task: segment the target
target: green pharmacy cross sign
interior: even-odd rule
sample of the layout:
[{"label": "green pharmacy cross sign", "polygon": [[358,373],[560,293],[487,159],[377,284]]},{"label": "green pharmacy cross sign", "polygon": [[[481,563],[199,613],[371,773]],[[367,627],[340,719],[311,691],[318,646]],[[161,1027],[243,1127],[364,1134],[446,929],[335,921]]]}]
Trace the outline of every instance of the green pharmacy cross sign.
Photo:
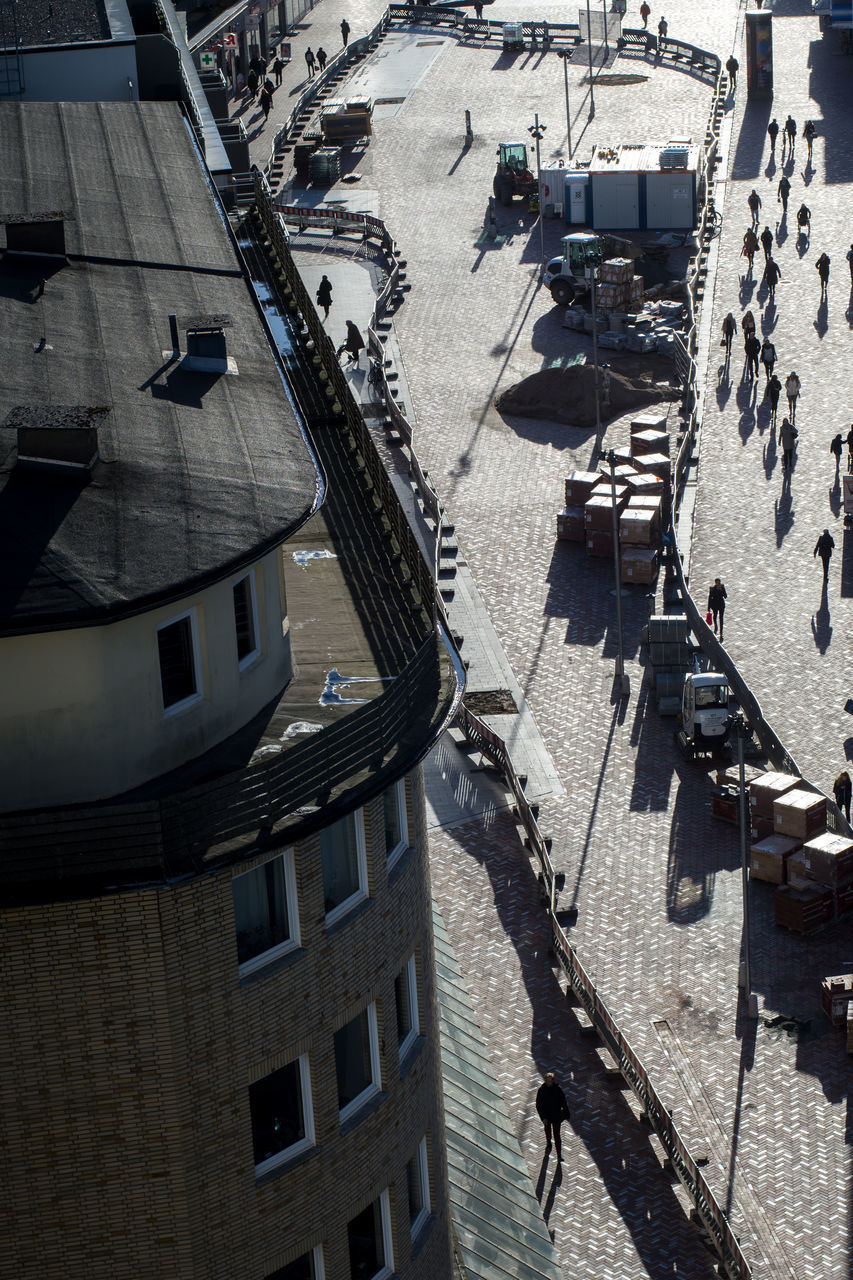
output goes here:
[{"label": "green pharmacy cross sign", "polygon": [[216,55],[208,50],[200,55],[200,65],[202,70],[207,71],[212,70],[216,68]]}]

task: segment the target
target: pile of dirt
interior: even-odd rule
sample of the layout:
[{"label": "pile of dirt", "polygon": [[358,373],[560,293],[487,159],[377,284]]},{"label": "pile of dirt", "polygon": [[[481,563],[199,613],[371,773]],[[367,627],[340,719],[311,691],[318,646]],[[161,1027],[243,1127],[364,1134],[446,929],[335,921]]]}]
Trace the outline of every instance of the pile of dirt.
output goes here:
[{"label": "pile of dirt", "polygon": [[[495,397],[494,406],[504,415],[536,418],[581,427],[595,426],[595,407],[594,365],[575,365],[567,368],[552,368],[534,374]],[[610,403],[600,405],[601,422],[607,422],[631,411],[662,402],[680,400],[680,387],[654,382],[650,376],[633,376],[627,371],[610,368]]]}]

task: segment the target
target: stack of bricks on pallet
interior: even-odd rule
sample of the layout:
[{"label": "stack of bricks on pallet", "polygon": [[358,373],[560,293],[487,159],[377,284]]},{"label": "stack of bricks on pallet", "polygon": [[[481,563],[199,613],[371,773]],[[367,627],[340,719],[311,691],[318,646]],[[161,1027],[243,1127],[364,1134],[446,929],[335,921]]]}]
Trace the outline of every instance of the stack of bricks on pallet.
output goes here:
[{"label": "stack of bricks on pallet", "polygon": [[617,350],[628,346],[628,337],[624,330],[625,319],[642,308],[644,292],[642,277],[633,275],[633,265],[630,259],[615,258],[606,261],[601,265],[599,282],[596,289],[596,301],[602,312],[609,313],[611,327],[600,334],[601,346]]},{"label": "stack of bricks on pallet", "polygon": [[849,1006],[853,1000],[853,974],[845,974],[837,976],[824,978],[821,985],[821,1006],[827,1017],[834,1026],[842,1028],[847,1026]]},{"label": "stack of bricks on pallet", "polygon": [[[632,492],[627,509],[620,522],[619,534],[622,546],[621,575],[623,582],[653,583],[657,576],[664,500],[669,501],[670,468],[669,463],[670,438],[665,429],[667,415],[643,414],[631,422],[631,475],[623,471],[624,478]],[[643,500],[659,494],[657,505],[650,505]]]},{"label": "stack of bricks on pallet", "polygon": [[676,714],[680,706],[685,673],[691,668],[691,647],[689,641],[689,625],[686,615],[680,614],[665,615],[654,615],[648,620],[647,635],[650,657],[655,673],[655,685],[659,711],[661,715]]},{"label": "stack of bricks on pallet", "polygon": [[[740,820],[739,807],[739,799],[741,792],[739,767],[730,767],[717,771],[716,784],[712,791],[712,816],[738,825]],[[744,768],[744,784],[747,789],[753,781],[764,773],[763,769],[745,763]]]},{"label": "stack of bricks on pallet", "polygon": [[585,542],[584,507],[601,477],[598,472],[584,471],[574,471],[565,481],[565,508],[557,515],[557,539],[579,542]]}]

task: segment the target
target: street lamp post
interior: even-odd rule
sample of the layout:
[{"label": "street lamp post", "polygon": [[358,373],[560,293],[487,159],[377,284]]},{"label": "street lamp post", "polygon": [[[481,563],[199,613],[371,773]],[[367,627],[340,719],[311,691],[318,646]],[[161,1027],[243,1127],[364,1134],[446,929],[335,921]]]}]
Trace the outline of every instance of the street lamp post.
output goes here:
[{"label": "street lamp post", "polygon": [[536,158],[539,213],[540,245],[540,260],[543,270],[545,263],[544,225],[541,195],[541,176],[540,143],[547,126],[539,121],[538,113],[536,113],[534,126],[527,128],[536,144]]},{"label": "street lamp post", "polygon": [[607,19],[607,0],[602,0],[602,7],[604,22],[605,57],[609,56],[608,28]]},{"label": "street lamp post", "polygon": [[570,162],[572,155],[571,124],[569,95],[568,72],[568,65],[570,57],[570,52],[565,50],[560,52],[560,56],[563,60],[564,72],[566,114],[568,148],[568,156]]},{"label": "street lamp post", "polygon": [[587,16],[588,57],[589,65],[590,95],[590,109],[589,114],[590,118],[594,117],[595,111],[593,81],[592,44],[591,35],[591,25],[590,0],[586,0]]},{"label": "street lamp post", "polygon": [[733,718],[733,727],[737,737],[739,776],[739,818],[743,911],[744,958],[739,975],[739,985],[743,991],[746,1007],[746,1015],[750,1018],[758,1018],[757,999],[751,988],[750,947],[750,926],[748,889],[749,883],[747,855],[746,824],[746,797],[744,755],[744,739],[749,735],[742,712],[737,712]]},{"label": "street lamp post", "polygon": [[615,584],[618,642],[618,652],[615,670],[615,678],[620,684],[620,693],[624,698],[629,692],[629,681],[625,673],[621,597],[621,581],[618,522],[615,473],[616,459],[615,451],[611,449],[606,456],[610,469]]},{"label": "street lamp post", "polygon": [[598,357],[597,329],[596,290],[596,280],[597,266],[590,266],[586,268],[589,273],[591,299],[592,333],[594,376],[596,427],[596,452],[600,453],[602,441],[602,432],[600,410],[599,364]]}]

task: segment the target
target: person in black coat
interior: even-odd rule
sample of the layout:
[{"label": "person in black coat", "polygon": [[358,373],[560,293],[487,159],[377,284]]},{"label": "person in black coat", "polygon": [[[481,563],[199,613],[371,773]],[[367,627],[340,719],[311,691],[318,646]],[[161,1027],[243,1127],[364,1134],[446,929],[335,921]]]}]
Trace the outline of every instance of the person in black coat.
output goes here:
[{"label": "person in black coat", "polygon": [[317,291],[316,298],[318,305],[324,309],[324,320],[328,319],[330,308],[332,304],[332,284],[324,273]]},{"label": "person in black coat", "polygon": [[715,634],[719,631],[720,639],[723,639],[724,616],[727,597],[726,589],[720,578],[716,578],[709,591],[707,610],[712,614],[713,622],[713,627]]},{"label": "person in black coat", "polygon": [[558,1162],[562,1162],[562,1151],[560,1131],[561,1122],[570,1120],[570,1112],[563,1089],[557,1084],[554,1072],[547,1072],[543,1083],[538,1090],[535,1103],[537,1112],[543,1125],[546,1141],[546,1153],[550,1152],[553,1138]]}]

